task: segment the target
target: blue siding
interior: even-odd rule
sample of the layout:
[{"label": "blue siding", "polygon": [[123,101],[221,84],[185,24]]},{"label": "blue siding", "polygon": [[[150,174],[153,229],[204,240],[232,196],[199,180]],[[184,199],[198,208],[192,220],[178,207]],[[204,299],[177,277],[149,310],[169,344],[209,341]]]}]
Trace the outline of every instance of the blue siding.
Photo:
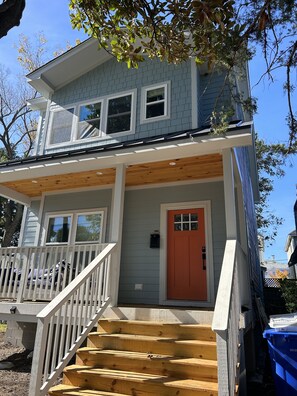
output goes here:
[{"label": "blue siding", "polygon": [[35,245],[35,241],[36,233],[38,225],[38,218],[40,203],[39,199],[38,201],[32,201],[31,207],[27,209],[26,222],[25,220],[24,231],[23,229],[24,235],[22,245],[25,246],[33,246]]},{"label": "blue siding", "polygon": [[[52,101],[59,105],[63,106],[122,92],[137,89],[136,133],[131,135],[117,137],[116,141],[123,141],[157,135],[176,131],[191,129],[191,116],[192,112],[191,95],[191,66],[190,62],[186,62],[179,65],[168,65],[167,63],[156,60],[147,60],[139,65],[139,69],[128,69],[126,65],[117,61],[112,59],[92,70],[53,94]],[[164,82],[171,81],[171,88],[170,119],[140,124],[140,114],[141,92],[142,87]],[[72,147],[77,148],[105,144],[103,140],[86,143],[77,143]],[[53,152],[62,151],[66,148],[48,148],[45,152]],[[105,143],[109,143],[115,140],[107,139]]]},{"label": "blue siding", "polygon": [[215,109],[218,113],[223,105],[226,109],[230,107],[231,101],[230,94],[228,86],[224,85],[225,81],[226,74],[222,72],[215,72],[211,74],[205,74],[200,76],[200,87],[199,102],[200,106],[199,117],[200,115],[199,124],[202,125],[210,125],[210,116]]},{"label": "blue siding", "polygon": [[252,289],[257,296],[262,295],[263,291],[260,263],[258,245],[258,236],[255,209],[255,204],[253,196],[253,187],[251,182],[250,167],[249,148],[245,147],[240,148],[236,148],[235,151],[240,171],[243,190],[243,195],[247,228],[248,248],[248,253],[249,257],[251,281],[253,285]]},{"label": "blue siding", "polygon": [[[125,197],[125,205],[120,283],[119,302],[121,304],[127,303],[158,304],[159,300],[159,287],[160,253],[159,249],[153,249],[149,248],[149,244],[150,234],[155,230],[160,230],[160,204],[165,203],[194,201],[211,200],[211,206],[214,256],[214,278],[215,290],[217,289],[226,237],[225,228],[223,182],[214,182],[212,183],[204,183],[193,185],[176,186],[141,190],[135,190],[127,191]],[[135,284],[143,284],[143,290],[135,290]]]}]

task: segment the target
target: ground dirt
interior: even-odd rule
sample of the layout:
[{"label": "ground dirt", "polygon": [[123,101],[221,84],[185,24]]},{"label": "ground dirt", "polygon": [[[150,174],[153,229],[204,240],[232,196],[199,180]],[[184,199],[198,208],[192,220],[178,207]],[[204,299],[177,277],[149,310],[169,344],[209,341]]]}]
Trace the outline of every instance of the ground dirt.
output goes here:
[{"label": "ground dirt", "polygon": [[15,396],[28,396],[29,385],[30,379],[30,375],[32,359],[27,357],[31,351],[19,347],[15,347],[8,343],[4,339],[5,333],[0,331],[0,367],[5,367],[14,366],[6,369],[0,369],[0,396],[6,396],[10,395]]}]

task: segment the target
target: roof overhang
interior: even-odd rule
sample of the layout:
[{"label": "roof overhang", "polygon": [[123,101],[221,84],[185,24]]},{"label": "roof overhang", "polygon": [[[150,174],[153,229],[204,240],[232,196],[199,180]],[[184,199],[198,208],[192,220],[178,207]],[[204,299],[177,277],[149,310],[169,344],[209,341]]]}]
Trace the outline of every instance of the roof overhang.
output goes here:
[{"label": "roof overhang", "polygon": [[15,162],[0,165],[0,194],[8,198],[13,199],[26,205],[29,205],[31,199],[20,191],[15,191],[11,188],[7,188],[7,183],[31,179],[33,183],[35,179],[44,178],[44,184],[47,177],[63,175],[86,172],[94,170],[113,169],[118,165],[123,164],[127,167],[141,164],[194,157],[219,153],[228,148],[247,146],[252,144],[251,126],[248,122],[246,125],[241,126],[240,131],[236,128],[223,136],[217,136],[206,134],[191,136],[181,139],[172,139],[169,141],[161,141],[157,138],[146,145],[142,144],[132,143],[127,147],[118,149],[115,146],[113,149],[104,151],[94,150],[90,152],[76,153],[59,153],[45,158],[39,157],[33,157]]},{"label": "roof overhang", "polygon": [[112,58],[112,57],[108,52],[103,49],[98,49],[98,40],[91,38],[76,46],[27,75],[27,78],[30,85],[42,95],[46,98],[49,98],[54,91],[61,88],[77,78],[91,70],[97,66]]}]

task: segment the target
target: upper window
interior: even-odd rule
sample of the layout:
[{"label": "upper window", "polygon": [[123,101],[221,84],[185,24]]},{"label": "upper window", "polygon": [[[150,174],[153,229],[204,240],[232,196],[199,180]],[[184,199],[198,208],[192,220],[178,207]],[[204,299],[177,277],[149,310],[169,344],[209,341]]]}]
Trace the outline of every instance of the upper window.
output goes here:
[{"label": "upper window", "polygon": [[136,88],[135,90],[115,96],[107,96],[92,102],[81,103],[67,109],[56,106],[52,108],[50,117],[48,145],[56,145],[68,142],[77,142],[82,140],[98,138],[111,134],[111,135],[133,133],[135,128],[135,117],[136,103],[135,99],[136,93]]},{"label": "upper window", "polygon": [[102,103],[98,101],[97,103],[82,105],[79,108],[79,117],[78,134],[77,139],[84,139],[88,138],[97,137],[100,135],[101,123],[101,115],[102,109],[101,111]]},{"label": "upper window", "polygon": [[169,118],[169,82],[165,83],[142,88],[144,89],[142,91],[141,112],[141,121],[146,122],[163,119]]},{"label": "upper window", "polygon": [[119,133],[120,132],[131,131],[131,120],[132,98],[132,94],[127,95],[109,99],[108,102],[108,107],[107,130],[107,134]]},{"label": "upper window", "polygon": [[66,244],[83,243],[102,242],[103,238],[104,210],[89,212],[76,212],[64,214],[50,214],[47,216],[46,227],[46,235],[45,240],[46,244]]},{"label": "upper window", "polygon": [[50,144],[57,144],[70,141],[71,139],[74,108],[67,109],[59,109],[52,112],[51,117],[51,133]]}]

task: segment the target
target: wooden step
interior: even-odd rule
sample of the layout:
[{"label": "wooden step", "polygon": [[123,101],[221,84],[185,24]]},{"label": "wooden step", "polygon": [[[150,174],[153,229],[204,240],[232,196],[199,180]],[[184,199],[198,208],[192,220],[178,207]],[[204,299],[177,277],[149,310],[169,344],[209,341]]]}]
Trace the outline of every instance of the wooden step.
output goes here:
[{"label": "wooden step", "polygon": [[147,353],[126,351],[106,350],[101,350],[97,348],[92,348],[86,347],[78,350],[77,355],[76,364],[80,365],[93,366],[100,368],[107,368],[126,371],[129,370],[145,373],[166,375],[181,378],[202,379],[212,381],[217,381],[217,362],[213,360],[209,360],[196,358],[179,358],[169,355],[152,355]]},{"label": "wooden step", "polygon": [[104,369],[73,365],[68,367],[64,371],[64,383],[78,387],[100,390],[118,393],[122,393],[126,395],[133,395],[150,396],[154,395],[171,396],[175,395],[184,396],[194,396],[205,395],[214,396],[218,394],[218,388],[217,383],[206,381],[187,379],[180,379],[154,374],[150,374],[135,372]]},{"label": "wooden step", "polygon": [[164,323],[147,321],[127,320],[101,319],[98,324],[98,332],[129,334],[146,335],[160,337],[166,337],[182,339],[190,339],[216,341],[216,336],[209,325],[195,324],[169,323]]},{"label": "wooden step", "polygon": [[216,343],[212,341],[186,340],[181,340],[172,338],[158,337],[153,337],[140,335],[120,334],[110,334],[97,332],[89,333],[87,347],[94,347],[104,349],[111,349],[145,353],[150,354],[158,354],[173,355],[179,357],[190,357],[214,360],[216,359]]},{"label": "wooden step", "polygon": [[50,389],[49,395],[54,396],[125,396],[127,395],[112,392],[108,392],[97,390],[88,389],[84,389],[67,385],[62,384],[54,387]]}]

